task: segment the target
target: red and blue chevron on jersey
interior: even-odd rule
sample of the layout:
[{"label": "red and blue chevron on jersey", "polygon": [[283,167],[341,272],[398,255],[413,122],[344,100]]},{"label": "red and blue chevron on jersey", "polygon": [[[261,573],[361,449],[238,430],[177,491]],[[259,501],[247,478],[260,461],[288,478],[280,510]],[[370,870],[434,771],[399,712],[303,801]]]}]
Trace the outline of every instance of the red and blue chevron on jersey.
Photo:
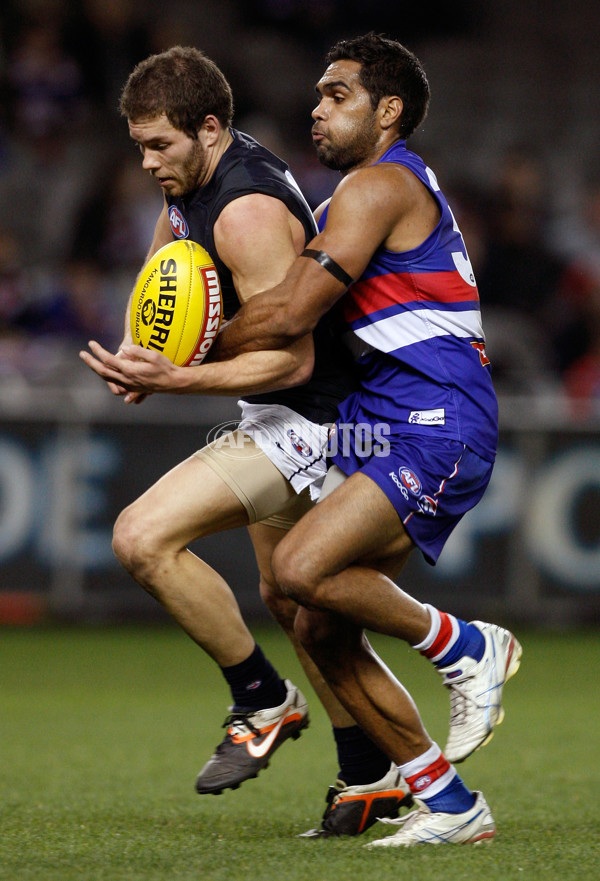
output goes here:
[{"label": "red and blue chevron on jersey", "polygon": [[[437,227],[419,247],[405,252],[394,252],[381,248],[376,251],[363,275],[350,287],[340,304],[345,340],[357,359],[360,371],[361,389],[340,406],[340,423],[386,422],[396,431],[443,436],[461,441],[489,462],[494,460],[497,441],[497,404],[486,354],[478,291],[473,272],[459,228],[433,173],[419,156],[407,150],[404,141],[398,141],[378,161],[397,163],[406,167],[429,189],[439,205],[441,217]],[[324,211],[319,226],[323,228],[328,214]]]}]

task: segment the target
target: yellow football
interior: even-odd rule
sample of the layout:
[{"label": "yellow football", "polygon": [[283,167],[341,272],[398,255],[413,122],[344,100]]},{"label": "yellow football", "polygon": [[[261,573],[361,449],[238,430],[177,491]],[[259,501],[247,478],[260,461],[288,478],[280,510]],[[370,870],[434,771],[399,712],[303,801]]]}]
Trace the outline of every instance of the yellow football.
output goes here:
[{"label": "yellow football", "polygon": [[178,240],[164,246],[151,257],[138,276],[131,303],[130,323],[133,342],[149,349],[156,349],[178,366],[199,365],[210,349],[218,333],[223,310],[221,288],[217,270],[208,252],[197,243],[187,240]]}]

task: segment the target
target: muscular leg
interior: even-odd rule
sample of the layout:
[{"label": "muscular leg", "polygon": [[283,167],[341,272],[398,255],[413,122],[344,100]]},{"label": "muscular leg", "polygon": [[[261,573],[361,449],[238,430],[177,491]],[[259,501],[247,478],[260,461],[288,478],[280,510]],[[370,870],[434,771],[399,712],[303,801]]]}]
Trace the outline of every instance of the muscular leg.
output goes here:
[{"label": "muscular leg", "polygon": [[186,548],[191,541],[213,533],[247,524],[248,515],[238,498],[213,470],[196,457],[192,456],[171,470],[118,517],[114,529],[113,548],[118,559],[137,581],[158,600],[195,642],[203,648],[222,667],[238,664],[252,653],[255,643],[243,620],[236,600],[230,588],[218,573]]},{"label": "muscular leg", "polygon": [[[235,788],[267,766],[275,750],[289,738],[297,738],[308,723],[307,705],[302,694],[293,684],[283,680],[257,645],[244,623],[234,595],[221,576],[188,549],[190,542],[212,533],[248,524],[250,518],[244,504],[226,481],[227,469],[223,464],[213,467],[208,463],[215,450],[206,448],[171,470],[119,516],[115,525],[113,544],[117,557],[139,583],[159,600],[191,638],[218,663],[231,691],[233,712],[228,718],[226,736],[197,776],[196,789],[199,794],[219,793],[228,788]],[[290,491],[278,471],[267,460],[258,471],[257,462],[236,461],[233,455],[225,462],[238,477],[245,468],[252,468],[249,478],[256,478],[254,487],[263,491],[263,506],[282,504]],[[255,505],[233,476],[232,483],[250,505]]]},{"label": "muscular leg", "polygon": [[270,565],[274,549],[286,534],[286,530],[262,523],[249,527],[261,573],[260,589],[263,600],[290,640],[309,680],[329,717],[339,765],[338,780],[328,791],[326,811],[319,825],[304,834],[308,837],[339,835],[358,835],[371,826],[377,817],[387,816],[394,817],[407,803],[408,791],[396,770],[390,770],[390,758],[385,750],[369,739],[333,693],[316,664],[303,646],[294,629],[297,614],[303,612],[293,600],[284,594],[276,583]]},{"label": "muscular leg", "polygon": [[284,590],[304,607],[297,617],[296,632],[338,698],[366,733],[397,763],[403,764],[426,751],[432,745],[412,699],[371,648],[362,631],[364,627],[415,643],[423,639],[429,629],[429,615],[423,605],[398,588],[384,572],[398,571],[407,559],[413,545],[390,502],[369,478],[357,473],[297,523],[275,552],[273,562],[275,577]]},{"label": "muscular leg", "polygon": [[424,728],[414,702],[406,690],[374,651],[361,628],[338,616],[327,613],[311,611],[301,608],[296,619],[296,631],[299,638],[321,670],[326,680],[342,704],[374,742],[397,764],[402,764],[423,753],[431,746],[431,741]]},{"label": "muscular leg", "polygon": [[273,559],[273,570],[277,581],[286,594],[305,607],[339,613],[362,627],[405,640],[414,645],[424,640],[429,628],[429,614],[424,605],[400,589],[385,572],[400,569],[414,546],[391,503],[375,483],[361,473],[352,476],[300,520],[277,547]]},{"label": "muscular leg", "polygon": [[[389,562],[389,572],[406,561],[413,545],[391,503],[377,485],[363,474],[355,474],[298,523],[275,552],[272,563],[276,580],[302,607],[296,618],[296,633],[340,701],[368,736],[397,764],[413,795],[418,795],[426,807],[417,809],[411,821],[396,836],[377,842],[377,846],[396,846],[434,839],[429,825],[431,817],[437,817],[436,840],[459,841],[454,836],[467,826],[476,830],[463,841],[481,840],[494,836],[493,820],[483,796],[469,790],[436,744],[428,736],[413,700],[372,650],[363,633],[363,626],[417,645],[429,639],[430,619],[429,610],[402,591],[379,569],[382,562]],[[510,633],[502,631],[502,641],[514,643]],[[426,838],[419,835],[427,827]]]},{"label": "muscular leg", "polygon": [[309,681],[324,707],[333,726],[342,728],[351,726],[356,723],[333,694],[316,665],[302,645],[294,630],[294,623],[299,604],[283,593],[276,583],[272,573],[271,560],[275,548],[286,534],[286,530],[259,523],[249,526],[249,532],[253,545],[260,573],[260,591],[262,599],[274,618],[284,631],[290,640]]}]

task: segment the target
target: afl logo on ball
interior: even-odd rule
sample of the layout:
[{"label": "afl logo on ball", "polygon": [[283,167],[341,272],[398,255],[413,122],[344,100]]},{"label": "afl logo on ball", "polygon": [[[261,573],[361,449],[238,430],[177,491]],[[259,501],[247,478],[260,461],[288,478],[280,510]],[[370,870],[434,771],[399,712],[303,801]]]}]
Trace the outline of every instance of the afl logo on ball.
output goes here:
[{"label": "afl logo on ball", "polygon": [[169,210],[169,219],[171,228],[174,235],[179,239],[183,239],[187,238],[189,232],[187,222],[179,210],[175,205],[172,205]]}]

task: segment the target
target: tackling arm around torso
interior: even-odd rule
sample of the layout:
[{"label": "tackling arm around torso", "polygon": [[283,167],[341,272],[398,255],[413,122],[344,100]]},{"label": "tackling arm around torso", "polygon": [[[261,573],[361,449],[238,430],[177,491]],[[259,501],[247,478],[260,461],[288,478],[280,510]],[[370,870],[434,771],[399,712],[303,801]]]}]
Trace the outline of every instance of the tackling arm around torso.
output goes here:
[{"label": "tackling arm around torso", "polygon": [[[348,276],[355,280],[361,276],[375,251],[382,246],[394,251],[404,251],[419,246],[434,229],[439,220],[439,208],[422,183],[405,167],[386,163],[353,171],[339,184],[329,204],[326,226],[309,244],[308,250],[324,253]],[[231,357],[235,353],[261,348],[272,349],[290,344],[313,329],[322,315],[329,310],[344,293],[348,286],[310,256],[300,256],[291,267],[284,281],[271,290],[245,304],[219,338],[218,357]]]}]

